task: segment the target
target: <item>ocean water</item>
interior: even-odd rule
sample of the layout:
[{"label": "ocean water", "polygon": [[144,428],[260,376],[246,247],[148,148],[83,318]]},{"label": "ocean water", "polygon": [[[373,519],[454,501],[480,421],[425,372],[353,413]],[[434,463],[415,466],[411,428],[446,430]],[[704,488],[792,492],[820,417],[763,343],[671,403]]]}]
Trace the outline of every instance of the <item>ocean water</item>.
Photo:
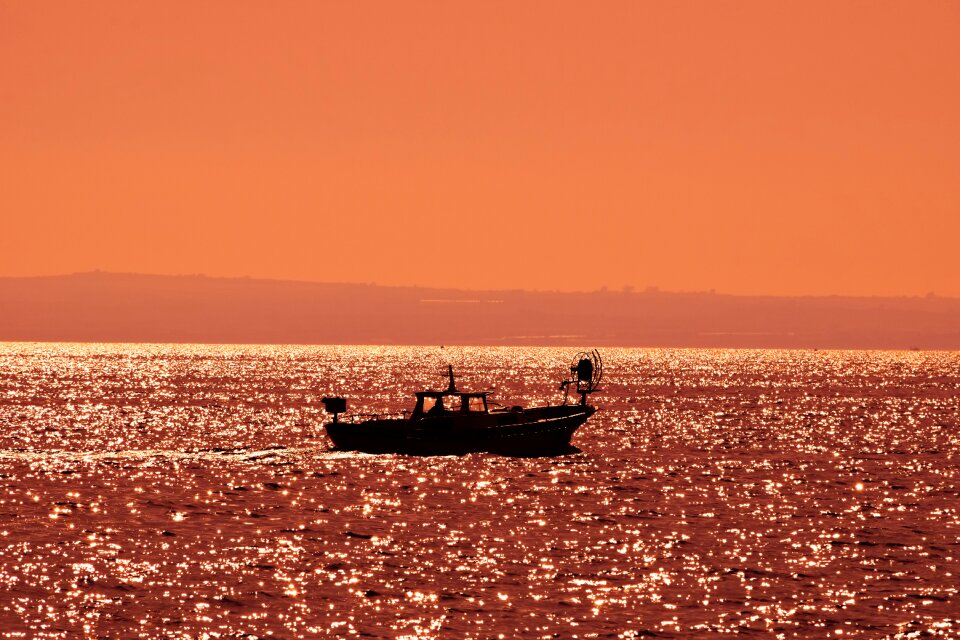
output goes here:
[{"label": "ocean water", "polygon": [[446,363],[454,364],[461,389],[492,389],[503,404],[541,404],[561,399],[556,387],[575,350],[556,348],[474,348],[0,344],[0,634],[28,638],[362,637],[415,638],[622,638],[640,637],[875,638],[960,637],[960,353],[606,349],[604,390],[594,398],[600,410],[573,438],[579,452],[552,458],[520,459],[481,454],[425,458],[333,452],[322,430],[321,396],[346,395],[353,412],[389,412],[411,407],[413,390],[443,386]]}]

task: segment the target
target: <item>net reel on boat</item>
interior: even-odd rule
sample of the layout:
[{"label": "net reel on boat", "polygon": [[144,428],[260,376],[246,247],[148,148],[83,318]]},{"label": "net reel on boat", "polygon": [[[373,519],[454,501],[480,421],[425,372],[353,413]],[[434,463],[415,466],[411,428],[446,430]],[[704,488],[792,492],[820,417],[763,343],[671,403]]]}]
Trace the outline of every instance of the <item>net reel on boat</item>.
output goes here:
[{"label": "net reel on boat", "polygon": [[581,352],[576,355],[571,364],[570,371],[576,378],[568,380],[563,380],[560,385],[560,389],[564,391],[564,403],[566,405],[570,386],[576,385],[576,393],[580,395],[580,405],[586,405],[587,396],[597,390],[603,374],[603,364],[599,352],[595,349],[590,352]]}]

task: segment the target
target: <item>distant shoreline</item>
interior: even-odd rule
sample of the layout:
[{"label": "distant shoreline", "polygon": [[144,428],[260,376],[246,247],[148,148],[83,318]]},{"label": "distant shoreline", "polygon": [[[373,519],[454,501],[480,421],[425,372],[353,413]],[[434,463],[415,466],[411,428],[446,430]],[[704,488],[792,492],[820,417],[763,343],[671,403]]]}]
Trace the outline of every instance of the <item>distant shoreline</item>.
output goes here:
[{"label": "distant shoreline", "polygon": [[236,344],[451,346],[584,346],[672,348],[960,350],[960,299],[942,297],[746,296],[712,293],[675,293],[656,290],[636,291],[555,292],[504,290],[485,291],[196,276],[169,276],[94,272],[74,275],[0,278],[0,342],[32,342]]}]

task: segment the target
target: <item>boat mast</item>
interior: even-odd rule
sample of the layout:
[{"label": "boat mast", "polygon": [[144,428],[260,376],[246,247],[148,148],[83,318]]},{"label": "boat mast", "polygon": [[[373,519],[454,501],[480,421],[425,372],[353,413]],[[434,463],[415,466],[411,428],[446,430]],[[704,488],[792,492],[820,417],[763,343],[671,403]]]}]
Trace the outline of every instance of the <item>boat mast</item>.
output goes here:
[{"label": "boat mast", "polygon": [[448,365],[449,384],[447,389],[447,393],[456,393],[457,391],[454,380],[454,376],[453,372],[452,365]]}]

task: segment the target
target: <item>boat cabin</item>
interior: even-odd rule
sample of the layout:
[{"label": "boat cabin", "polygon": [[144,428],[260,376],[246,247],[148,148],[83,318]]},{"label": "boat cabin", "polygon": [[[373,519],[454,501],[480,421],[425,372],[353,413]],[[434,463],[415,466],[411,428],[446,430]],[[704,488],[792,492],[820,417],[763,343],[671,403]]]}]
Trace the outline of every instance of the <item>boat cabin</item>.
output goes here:
[{"label": "boat cabin", "polygon": [[416,420],[427,417],[478,414],[488,414],[487,392],[463,392],[458,390],[455,384],[452,366],[448,367],[449,387],[443,391],[437,391],[429,390],[416,393],[417,401],[410,420]]},{"label": "boat cabin", "polygon": [[484,414],[488,412],[487,397],[487,392],[432,391],[416,392],[417,401],[411,417],[414,420],[426,417],[448,415],[473,414]]}]

